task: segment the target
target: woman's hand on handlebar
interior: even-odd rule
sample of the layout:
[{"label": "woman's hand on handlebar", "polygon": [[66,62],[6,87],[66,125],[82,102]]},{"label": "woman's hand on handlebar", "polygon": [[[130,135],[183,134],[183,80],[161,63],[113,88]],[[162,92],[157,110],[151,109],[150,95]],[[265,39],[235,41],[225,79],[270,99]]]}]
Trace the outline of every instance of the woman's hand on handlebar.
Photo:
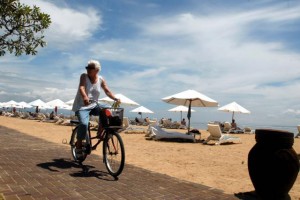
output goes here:
[{"label": "woman's hand on handlebar", "polygon": [[114,102],[112,106],[114,108],[118,108],[119,107],[121,102],[120,99],[116,98],[114,98]]},{"label": "woman's hand on handlebar", "polygon": [[86,106],[90,104],[90,99],[88,97],[84,97],[86,98],[83,98],[84,105],[86,105]]},{"label": "woman's hand on handlebar", "polygon": [[115,102],[118,104],[122,103],[121,102],[121,100],[117,98],[115,98]]}]

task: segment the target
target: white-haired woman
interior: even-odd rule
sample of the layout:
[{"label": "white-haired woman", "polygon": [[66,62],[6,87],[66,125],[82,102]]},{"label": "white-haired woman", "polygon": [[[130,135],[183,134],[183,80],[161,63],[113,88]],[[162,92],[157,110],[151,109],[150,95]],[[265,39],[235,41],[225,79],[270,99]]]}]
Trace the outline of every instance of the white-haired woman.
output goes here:
[{"label": "white-haired woman", "polygon": [[[99,113],[100,109],[96,105],[89,102],[94,101],[98,101],[100,94],[101,87],[107,96],[116,101],[120,102],[120,100],[115,97],[108,87],[105,80],[97,74],[101,71],[101,66],[99,62],[95,60],[90,60],[86,67],[87,73],[81,74],[80,79],[78,90],[75,98],[72,110],[74,111],[79,120],[80,124],[78,128],[76,148],[80,157],[82,150],[82,140],[85,139],[88,127],[89,119],[90,115],[98,116],[100,112]],[[102,128],[99,118],[99,129],[101,132]]]}]

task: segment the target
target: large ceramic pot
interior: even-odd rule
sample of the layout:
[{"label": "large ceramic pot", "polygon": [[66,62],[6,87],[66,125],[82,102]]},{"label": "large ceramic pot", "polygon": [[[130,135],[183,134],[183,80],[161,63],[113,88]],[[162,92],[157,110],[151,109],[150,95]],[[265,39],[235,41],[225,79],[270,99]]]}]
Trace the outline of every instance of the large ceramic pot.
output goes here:
[{"label": "large ceramic pot", "polygon": [[289,132],[277,130],[267,129],[257,129],[255,132],[256,143],[250,151],[248,155],[248,168],[250,177],[253,184],[256,192],[258,196],[262,199],[290,199],[288,193],[292,187],[297,177],[299,170],[299,160],[296,153],[292,147],[294,142],[294,134]]}]

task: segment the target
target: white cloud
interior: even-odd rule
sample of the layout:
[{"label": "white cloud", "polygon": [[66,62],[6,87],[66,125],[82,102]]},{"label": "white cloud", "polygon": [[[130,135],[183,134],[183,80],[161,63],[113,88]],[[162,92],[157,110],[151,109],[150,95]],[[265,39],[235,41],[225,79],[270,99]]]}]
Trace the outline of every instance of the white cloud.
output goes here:
[{"label": "white cloud", "polygon": [[30,5],[36,5],[41,8],[41,11],[49,14],[52,22],[49,29],[46,30],[45,33],[48,44],[54,45],[63,48],[72,48],[72,46],[76,45],[76,42],[86,40],[93,36],[93,33],[101,28],[102,22],[102,17],[96,9],[92,8],[85,8],[85,10],[74,9],[69,7],[63,6],[58,3],[57,5],[50,2],[44,1],[37,1],[23,0],[20,2]]},{"label": "white cloud", "polygon": [[[175,16],[158,18],[151,20],[142,21],[139,24],[141,34],[137,33],[137,38],[132,40],[110,40],[105,42],[101,42],[92,49],[97,54],[102,55],[103,59],[129,63],[156,68],[159,66],[164,66],[168,67],[170,72],[174,73],[178,70],[186,69],[188,71],[194,71],[193,77],[197,75],[203,79],[209,79],[219,76],[218,79],[223,84],[224,88],[231,88],[237,85],[247,85],[253,82],[257,84],[266,83],[274,81],[285,81],[288,79],[297,77],[300,72],[299,64],[300,60],[299,54],[292,53],[285,50],[284,44],[277,42],[272,42],[264,43],[251,40],[251,37],[245,37],[247,29],[251,29],[250,23],[254,21],[265,19],[272,21],[276,21],[279,14],[288,14],[288,11],[276,9],[268,9],[237,14],[223,15],[208,17],[197,16],[188,13]],[[292,15],[294,19],[300,15]],[[272,72],[272,76],[265,75]],[[270,10],[276,13],[269,14]],[[294,9],[290,12],[294,13]],[[293,70],[285,70],[288,68]]]},{"label": "white cloud", "polygon": [[283,112],[286,113],[290,113],[298,115],[300,115],[300,110],[288,109],[285,111]]}]

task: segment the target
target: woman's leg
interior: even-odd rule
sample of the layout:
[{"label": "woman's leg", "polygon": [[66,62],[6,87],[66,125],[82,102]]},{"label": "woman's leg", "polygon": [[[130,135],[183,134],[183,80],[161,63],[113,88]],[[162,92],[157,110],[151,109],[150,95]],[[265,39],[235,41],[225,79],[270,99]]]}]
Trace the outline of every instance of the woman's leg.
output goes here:
[{"label": "woman's leg", "polygon": [[79,149],[83,148],[82,147],[82,140],[84,140],[86,136],[88,128],[89,120],[89,116],[90,110],[80,110],[75,112],[76,116],[77,116],[80,123],[78,127],[77,138],[76,148]]},{"label": "woman's leg", "polygon": [[91,115],[98,116],[99,116],[98,122],[99,120],[98,125],[98,129],[97,134],[98,136],[101,132],[102,134],[103,129],[102,122],[101,124],[100,112],[102,108],[103,107],[99,108],[101,107],[95,107],[95,108],[91,110]]}]

